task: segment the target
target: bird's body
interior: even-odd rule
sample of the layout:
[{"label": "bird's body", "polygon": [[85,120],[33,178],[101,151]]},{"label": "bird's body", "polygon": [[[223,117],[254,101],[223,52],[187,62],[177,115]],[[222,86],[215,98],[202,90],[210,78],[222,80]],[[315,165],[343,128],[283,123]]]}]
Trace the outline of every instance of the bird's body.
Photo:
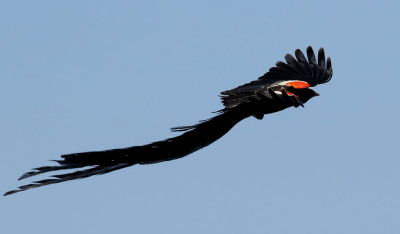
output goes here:
[{"label": "bird's body", "polygon": [[119,169],[137,164],[149,164],[181,158],[212,143],[227,133],[235,124],[248,117],[253,116],[258,119],[262,119],[264,114],[274,113],[292,106],[297,107],[319,94],[308,88],[319,84],[328,82],[332,76],[332,69],[330,57],[325,61],[324,51],[321,47],[318,53],[318,62],[311,47],[307,47],[308,61],[300,50],[295,51],[296,59],[288,53],[285,57],[287,63],[279,62],[265,74],[256,80],[233,89],[222,92],[221,97],[224,108],[218,112],[217,116],[193,126],[184,126],[171,129],[175,131],[185,131],[182,135],[145,145],[125,148],[62,155],[62,160],[55,160],[60,165],[54,166],[47,166],[36,168],[22,175],[19,180],[47,172],[70,169],[87,168],[70,173],[55,175],[48,179],[37,181],[6,193],[3,195],[7,195],[33,188],[65,181],[89,177],[89,176],[103,174]]}]

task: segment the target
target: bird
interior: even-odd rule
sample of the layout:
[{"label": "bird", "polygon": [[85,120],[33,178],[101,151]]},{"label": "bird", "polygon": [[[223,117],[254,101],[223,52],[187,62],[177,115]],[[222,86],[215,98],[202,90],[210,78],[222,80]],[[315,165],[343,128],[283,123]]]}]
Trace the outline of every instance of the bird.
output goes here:
[{"label": "bird", "polygon": [[280,111],[290,107],[303,107],[306,102],[319,94],[310,88],[320,84],[326,83],[331,80],[333,73],[330,56],[325,60],[325,53],[322,47],[318,50],[318,59],[310,45],[306,50],[306,55],[299,49],[295,50],[294,56],[288,54],[284,57],[286,62],[279,61],[263,75],[255,80],[237,87],[220,93],[221,101],[224,107],[220,110],[215,112],[215,116],[191,126],[181,126],[170,129],[174,132],[183,132],[181,135],[144,145],[98,151],[76,153],[61,155],[61,159],[51,160],[58,164],[54,166],[43,166],[35,168],[21,176],[18,180],[24,179],[44,173],[73,169],[77,171],[55,174],[46,179],[36,181],[5,193],[4,196],[47,185],[104,174],[138,164],[152,164],[181,158],[209,145],[223,136],[240,121],[249,117],[254,117],[261,120],[265,115]]}]

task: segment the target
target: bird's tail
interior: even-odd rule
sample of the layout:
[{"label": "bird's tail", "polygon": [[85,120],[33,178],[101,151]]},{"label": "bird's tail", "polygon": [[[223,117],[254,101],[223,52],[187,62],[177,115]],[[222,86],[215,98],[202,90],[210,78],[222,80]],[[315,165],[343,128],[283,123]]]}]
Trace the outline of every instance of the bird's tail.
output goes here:
[{"label": "bird's tail", "polygon": [[81,169],[70,173],[52,175],[50,178],[32,182],[31,184],[24,185],[15,190],[10,191],[4,194],[4,196],[12,194],[30,189],[71,180],[79,179],[102,174],[137,164],[148,164],[171,160],[183,157],[208,145],[220,138],[225,134],[237,123],[248,116],[246,112],[237,108],[221,111],[217,116],[193,126],[189,126],[173,128],[172,131],[186,131],[182,135],[164,140],[141,146],[136,146],[125,148],[100,151],[87,152],[63,155],[61,160],[53,160],[60,165],[52,166],[46,166],[35,168],[28,172],[22,175],[19,179],[20,180],[44,173],[62,170],[75,169],[79,168]]}]

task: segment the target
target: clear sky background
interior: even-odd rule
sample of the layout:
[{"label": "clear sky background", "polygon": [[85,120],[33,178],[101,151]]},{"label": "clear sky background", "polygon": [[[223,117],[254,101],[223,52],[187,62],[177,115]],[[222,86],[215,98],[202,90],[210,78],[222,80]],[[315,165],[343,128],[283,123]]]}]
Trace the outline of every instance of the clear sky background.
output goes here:
[{"label": "clear sky background", "polygon": [[317,49],[323,46],[333,62],[334,75],[331,82],[314,88],[322,95],[308,102],[305,108],[293,108],[267,116],[261,121],[251,118],[242,121],[223,138],[208,147],[179,160],[145,166],[135,166],[105,175],[54,185],[0,198],[1,233],[222,233],[294,233],[298,234],[375,233],[400,233],[400,202],[399,103],[400,1],[394,1],[103,1],[4,1],[0,2],[0,189],[2,193],[24,184],[16,180],[21,174],[34,167],[51,164],[50,159],[58,159],[60,154],[140,145],[177,135],[169,131],[170,127],[193,124],[214,115],[210,112],[221,109],[218,93],[258,78],[286,54],[310,45]]}]

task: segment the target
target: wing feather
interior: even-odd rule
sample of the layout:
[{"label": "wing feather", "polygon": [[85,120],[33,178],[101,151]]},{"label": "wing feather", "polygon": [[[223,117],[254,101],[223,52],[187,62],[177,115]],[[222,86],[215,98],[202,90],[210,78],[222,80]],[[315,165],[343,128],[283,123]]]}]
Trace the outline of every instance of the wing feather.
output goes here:
[{"label": "wing feather", "polygon": [[307,58],[301,50],[297,49],[294,53],[295,57],[289,54],[285,55],[286,62],[278,61],[275,66],[269,69],[270,70],[257,80],[253,81],[230,90],[223,91],[220,96],[225,107],[230,108],[234,107],[245,101],[250,97],[255,97],[255,93],[258,91],[264,91],[273,86],[283,81],[294,80],[306,81],[312,87],[329,81],[333,75],[331,61],[329,57],[325,61],[325,53],[323,48],[318,49],[318,58],[316,58],[313,48],[309,46],[306,50]]}]

